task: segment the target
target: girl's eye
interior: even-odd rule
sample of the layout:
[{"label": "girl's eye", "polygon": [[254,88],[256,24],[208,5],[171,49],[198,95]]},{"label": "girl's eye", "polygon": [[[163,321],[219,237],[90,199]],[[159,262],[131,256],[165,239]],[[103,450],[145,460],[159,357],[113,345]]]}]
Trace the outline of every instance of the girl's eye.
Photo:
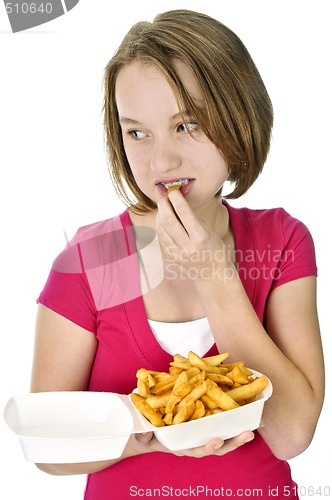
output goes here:
[{"label": "girl's eye", "polygon": [[138,140],[143,139],[145,137],[145,133],[143,131],[139,130],[130,130],[128,133],[133,139]]},{"label": "girl's eye", "polygon": [[195,122],[185,122],[187,123],[182,123],[178,125],[177,130],[182,133],[191,133],[197,130],[198,128],[198,124]]}]

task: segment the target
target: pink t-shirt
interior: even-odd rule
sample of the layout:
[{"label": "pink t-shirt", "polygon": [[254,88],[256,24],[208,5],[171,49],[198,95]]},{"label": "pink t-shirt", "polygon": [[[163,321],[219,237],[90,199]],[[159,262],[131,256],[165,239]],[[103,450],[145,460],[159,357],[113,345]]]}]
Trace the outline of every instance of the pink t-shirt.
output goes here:
[{"label": "pink t-shirt", "polygon": [[[148,323],[143,302],[139,268],[144,250],[154,238],[154,231],[143,228],[134,228],[142,232],[140,240],[144,241],[140,248],[136,247],[134,231],[127,210],[119,216],[80,228],[74,238],[54,262],[46,284],[38,299],[39,302],[97,335],[98,347],[88,387],[92,391],[105,391],[129,394],[136,386],[136,371],[142,367],[155,370],[167,370],[172,357],[157,343]],[[161,497],[166,496],[181,498],[196,496],[203,499],[218,496],[234,497],[255,495],[264,499],[289,497],[297,499],[296,486],[291,477],[289,465],[274,456],[257,431],[253,441],[222,457],[211,456],[198,459],[157,452],[126,459],[102,471],[88,476],[84,500],[99,500]],[[225,202],[229,212],[235,240],[238,271],[248,296],[263,325],[267,298],[273,288],[292,280],[317,274],[313,241],[307,227],[282,209],[258,210],[232,207]],[[143,274],[154,286],[162,276],[150,275],[145,265]],[[215,344],[206,355],[217,354],[217,349]]]}]

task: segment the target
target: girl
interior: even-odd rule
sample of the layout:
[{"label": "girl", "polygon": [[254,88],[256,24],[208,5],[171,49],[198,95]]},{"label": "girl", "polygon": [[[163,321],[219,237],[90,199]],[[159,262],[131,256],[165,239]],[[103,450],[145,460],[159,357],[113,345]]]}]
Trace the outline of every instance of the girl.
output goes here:
[{"label": "girl", "polygon": [[[153,23],[141,22],[132,27],[106,68],[105,83],[104,121],[111,175],[118,193],[129,208],[117,217],[83,227],[55,262],[39,301],[31,391],[85,390],[130,393],[136,385],[136,371],[142,367],[158,371],[167,370],[174,353],[186,355],[190,349],[202,356],[228,351],[234,360],[240,360],[271,378],[274,390],[264,409],[263,426],[256,432],[249,431],[224,442],[217,436],[203,447],[171,453],[151,433],[131,436],[120,459],[80,464],[38,464],[41,469],[52,474],[88,473],[85,500],[158,496],[173,491],[180,498],[191,495],[209,498],[214,490],[236,497],[246,490],[268,499],[273,488],[276,498],[298,498],[287,460],[303,452],[311,442],[322,406],[324,387],[323,359],[316,305],[316,266],[313,242],[306,227],[282,209],[254,210],[233,208],[221,194],[226,181],[233,183],[234,189],[226,198],[238,198],[247,191],[261,172],[268,153],[273,119],[272,104],[257,69],[244,45],[234,33],[215,19],[193,11],[177,10],[158,15]],[[167,191],[174,184],[181,188]]]}]

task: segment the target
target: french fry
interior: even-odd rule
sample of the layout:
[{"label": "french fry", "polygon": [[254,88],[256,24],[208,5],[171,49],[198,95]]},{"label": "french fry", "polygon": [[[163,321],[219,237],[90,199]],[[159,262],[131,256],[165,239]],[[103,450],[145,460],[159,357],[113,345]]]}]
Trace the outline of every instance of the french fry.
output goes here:
[{"label": "french fry", "polygon": [[136,376],[139,379],[143,381],[146,381],[148,377],[148,375],[155,375],[159,373],[159,372],[147,370],[143,368],[142,368],[137,371]]},{"label": "french fry", "polygon": [[148,387],[147,383],[140,379],[138,379],[137,383],[137,387],[139,395],[146,398],[150,396],[151,395],[149,390]]},{"label": "french fry", "polygon": [[195,403],[195,409],[189,420],[195,420],[204,417],[205,413],[205,408],[204,404],[201,400],[197,400]]},{"label": "french fry", "polygon": [[148,377],[148,384],[149,388],[154,387],[152,386],[156,385],[156,381],[154,377],[152,376],[154,375],[149,374]]},{"label": "french fry", "polygon": [[229,353],[227,352],[225,353],[224,353],[213,356],[203,358],[204,362],[209,365],[213,366],[217,366],[221,364],[229,355]]},{"label": "french fry", "polygon": [[168,400],[171,394],[171,391],[159,395],[151,396],[149,396],[146,400],[146,401],[152,408],[157,409],[162,407],[166,407],[167,405]]},{"label": "french fry", "polygon": [[183,398],[186,396],[193,390],[197,383],[203,381],[205,378],[205,373],[206,372],[202,371],[200,373],[190,378],[190,380],[173,388],[172,392],[175,396],[179,396]]},{"label": "french fry", "polygon": [[173,413],[171,412],[166,412],[163,418],[164,424],[167,425],[172,425],[173,421]]},{"label": "french fry", "polygon": [[169,366],[169,371],[159,372],[142,368],[137,371],[137,393],[132,393],[131,398],[136,408],[156,427],[178,424],[184,422],[203,418],[207,416],[237,408],[255,401],[257,394],[261,393],[268,384],[268,379],[263,375],[254,379],[252,371],[246,367],[243,361],[225,364],[224,360],[228,357],[228,353],[223,353],[213,356],[202,358],[192,351],[190,351],[187,358],[178,354],[174,355],[173,360]]},{"label": "french fry", "polygon": [[178,387],[187,382],[188,382],[189,377],[188,376],[188,372],[186,371],[182,371],[179,376],[178,376],[173,388],[173,395],[174,393],[174,392]]},{"label": "french fry", "polygon": [[240,366],[241,370],[247,377],[251,377],[253,374],[253,373],[250,369],[243,365],[244,366]]},{"label": "french fry", "polygon": [[170,366],[169,371],[170,374],[173,375],[179,375],[184,371],[182,370],[184,369],[173,366]]},{"label": "french fry", "polygon": [[169,366],[177,367],[186,370],[191,368],[191,364],[189,363],[188,359],[184,357],[179,354],[175,354],[173,358],[175,360],[169,364],[171,365]]},{"label": "french fry", "polygon": [[206,372],[203,370],[200,371],[200,372],[195,375],[191,376],[189,379],[190,382],[195,382],[195,383],[203,381],[206,379]]},{"label": "french fry", "polygon": [[191,350],[188,354],[188,359],[189,363],[193,366],[195,366],[201,369],[204,369],[207,364],[207,363],[204,362],[203,359],[196,354],[192,351]]},{"label": "french fry", "polygon": [[168,414],[172,414],[176,405],[182,400],[182,397],[180,396],[176,396],[172,393],[168,399],[165,409],[165,413]]},{"label": "french fry", "polygon": [[187,370],[191,368],[189,361],[182,361],[184,362],[177,361],[179,362],[174,361],[169,364],[173,367],[180,368],[183,370]]},{"label": "french fry", "polygon": [[207,394],[202,396],[200,398],[204,405],[207,409],[212,410],[218,408],[218,406],[216,402]]},{"label": "french fry", "polygon": [[205,394],[207,393],[208,389],[208,384],[206,380],[202,381],[204,382],[197,383],[190,393],[183,398],[179,403],[178,405],[179,407],[184,406],[192,402],[194,403],[199,399]]},{"label": "french fry", "polygon": [[[171,394],[166,405],[166,406],[165,410],[166,414],[172,414],[173,411],[175,406],[181,401],[182,397],[180,396],[176,396],[174,392],[178,387],[188,382],[188,378],[187,373],[186,371],[182,371],[180,375],[178,377],[175,383]],[[172,416],[171,419],[172,421]]]},{"label": "french fry", "polygon": [[214,387],[209,390],[208,389],[207,395],[213,399],[221,409],[225,411],[239,407],[239,404],[232,399],[228,394],[228,392],[224,392],[220,387]]},{"label": "french fry", "polygon": [[223,363],[223,366],[227,368],[228,372],[230,372],[234,367],[234,366],[238,365],[242,367],[244,366],[244,362],[242,361],[236,361],[238,362],[228,363]]},{"label": "french fry", "polygon": [[189,381],[183,384],[182,384],[176,388],[174,388],[172,392],[173,392],[174,395],[179,397],[182,399],[186,397],[194,388],[195,386],[195,382]]},{"label": "french fry", "polygon": [[155,395],[161,394],[173,388],[176,381],[177,377],[176,375],[169,375],[166,379],[166,377],[159,381],[152,387],[150,388],[150,392]]},{"label": "french fry", "polygon": [[249,378],[245,373],[241,366],[239,365],[235,365],[232,371],[228,373],[228,377],[232,379],[233,381],[242,385],[250,382]]},{"label": "french fry", "polygon": [[168,193],[170,193],[170,191],[178,189],[179,190],[181,189],[182,185],[180,184],[174,184],[169,186],[168,185],[167,192]]},{"label": "french fry", "polygon": [[206,376],[206,378],[215,382],[219,384],[221,384],[232,387],[233,385],[233,380],[227,375],[211,373],[207,373]]},{"label": "french fry", "polygon": [[200,369],[200,370],[204,370],[207,373],[225,374],[227,371],[224,367],[220,367],[214,366],[204,362],[204,359],[199,357],[198,355],[191,351],[190,351],[188,355],[188,359],[190,364]]},{"label": "french fry", "polygon": [[187,370],[186,371],[186,375],[187,373],[188,380],[192,377],[200,373],[202,371],[198,368],[196,367],[192,367]]},{"label": "french fry", "polygon": [[175,362],[188,361],[188,358],[185,357],[179,354],[175,354],[173,357],[173,358]]},{"label": "french fry", "polygon": [[195,402],[193,401],[189,401],[188,404],[182,405],[183,406],[179,407],[179,411],[176,414],[173,419],[173,424],[178,424],[187,421],[195,411]]},{"label": "french fry", "polygon": [[260,376],[248,384],[238,387],[227,392],[227,395],[232,399],[237,402],[242,400],[246,400],[255,396],[263,391],[268,384],[268,379],[263,375]]},{"label": "french fry", "polygon": [[162,427],[165,425],[160,414],[159,414],[152,408],[151,407],[142,396],[138,395],[139,394],[132,393],[131,396],[132,401],[137,409],[155,426],[158,427]]}]

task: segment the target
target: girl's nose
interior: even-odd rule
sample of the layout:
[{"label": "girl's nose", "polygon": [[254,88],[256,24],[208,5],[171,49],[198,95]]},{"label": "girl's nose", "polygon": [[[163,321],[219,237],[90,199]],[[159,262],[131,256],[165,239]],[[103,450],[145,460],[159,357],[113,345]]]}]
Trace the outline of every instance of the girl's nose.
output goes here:
[{"label": "girl's nose", "polygon": [[153,171],[161,173],[178,168],[181,164],[181,156],[175,145],[171,141],[159,140],[155,140],[151,152],[151,156],[150,160],[151,164],[151,168]]}]

